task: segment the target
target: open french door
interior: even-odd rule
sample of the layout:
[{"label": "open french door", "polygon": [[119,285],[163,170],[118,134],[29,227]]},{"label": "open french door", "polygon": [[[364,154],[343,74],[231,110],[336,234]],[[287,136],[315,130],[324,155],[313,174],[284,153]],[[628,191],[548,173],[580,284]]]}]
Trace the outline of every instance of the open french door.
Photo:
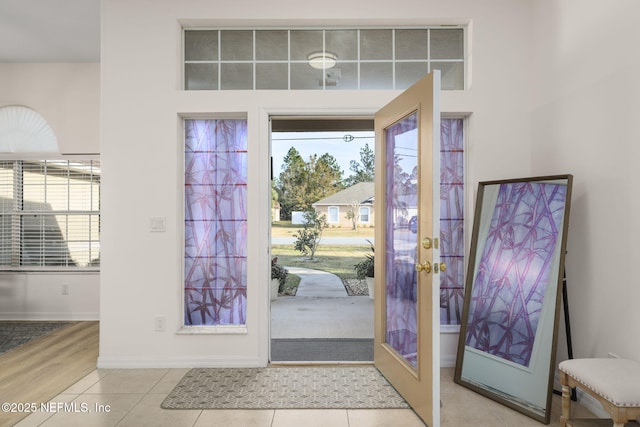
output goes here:
[{"label": "open french door", "polygon": [[440,72],[436,70],[423,78],[375,114],[376,148],[376,202],[375,269],[375,337],[374,364],[429,427],[440,426],[439,271],[446,269],[439,259],[439,187],[440,115],[438,103],[440,87]]}]

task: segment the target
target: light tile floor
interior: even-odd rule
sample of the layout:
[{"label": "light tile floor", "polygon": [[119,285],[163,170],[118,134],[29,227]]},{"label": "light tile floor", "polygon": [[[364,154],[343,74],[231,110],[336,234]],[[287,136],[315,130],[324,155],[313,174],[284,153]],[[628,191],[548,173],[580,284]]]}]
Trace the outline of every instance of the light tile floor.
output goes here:
[{"label": "light tile floor", "polygon": [[[60,412],[33,413],[16,425],[22,427],[40,426],[49,427],[91,426],[174,427],[186,426],[193,427],[211,426],[234,427],[418,427],[425,426],[412,410],[186,410],[163,410],[160,406],[163,400],[189,369],[153,369],[107,370],[101,369],[95,371],[53,399]],[[538,422],[458,385],[453,382],[453,369],[445,367],[442,371],[441,386],[442,409],[441,422],[442,427],[456,427],[465,426],[482,427],[541,426]],[[560,396],[554,396],[551,425],[557,425],[560,412]],[[70,403],[76,412],[62,410],[64,403]]]}]

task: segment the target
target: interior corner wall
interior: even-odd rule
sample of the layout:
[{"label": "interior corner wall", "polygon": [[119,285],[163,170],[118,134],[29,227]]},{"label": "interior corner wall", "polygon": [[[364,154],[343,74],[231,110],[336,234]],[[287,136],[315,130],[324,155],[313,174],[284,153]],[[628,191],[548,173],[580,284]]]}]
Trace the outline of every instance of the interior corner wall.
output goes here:
[{"label": "interior corner wall", "polygon": [[[269,317],[269,219],[270,207],[268,114],[345,114],[370,116],[399,93],[387,91],[181,91],[181,25],[241,27],[361,26],[459,23],[472,23],[472,83],[467,91],[446,91],[441,94],[442,113],[468,114],[467,184],[473,194],[478,181],[531,174],[530,125],[530,2],[457,0],[404,0],[392,7],[384,0],[370,0],[364,10],[360,3],[326,0],[321,8],[309,9],[308,4],[286,0],[237,2],[186,1],[178,0],[124,2],[117,0],[101,1],[101,84],[102,238],[100,318],[101,324],[99,367],[262,366],[268,363]],[[176,333],[183,323],[182,288],[183,212],[181,116],[214,116],[221,114],[245,114],[248,119],[249,167],[247,333],[235,335],[205,334],[185,335]],[[443,359],[455,362],[456,334],[446,334]],[[150,232],[150,217],[165,217],[166,232]],[[166,317],[166,331],[155,331],[155,317]]]},{"label": "interior corner wall", "polygon": [[[640,200],[638,196],[638,164],[640,160],[640,132],[638,126],[640,119],[640,57],[637,53],[640,42],[640,29],[636,22],[640,14],[640,3],[633,0],[619,0],[608,2],[596,0],[538,0],[533,11],[535,48],[533,54],[538,79],[532,111],[532,169],[537,175],[552,172],[573,173],[574,182],[566,265],[569,309],[574,357],[608,357],[612,355],[640,361],[640,340],[636,339],[640,322],[640,283],[637,265],[640,255],[639,236]],[[558,360],[567,359],[565,335],[561,332]]]},{"label": "interior corner wall", "polygon": [[[0,106],[11,105],[27,106],[40,114],[52,128],[57,138],[60,152],[68,155],[92,153],[99,153],[99,121],[100,65],[96,63],[80,63],[14,64],[2,63],[0,67]],[[97,320],[99,316],[99,306],[100,278],[98,273],[23,273],[1,272],[0,277],[0,320]],[[10,153],[0,153],[0,159],[17,158]],[[62,285],[68,286],[68,295],[62,295]]]}]

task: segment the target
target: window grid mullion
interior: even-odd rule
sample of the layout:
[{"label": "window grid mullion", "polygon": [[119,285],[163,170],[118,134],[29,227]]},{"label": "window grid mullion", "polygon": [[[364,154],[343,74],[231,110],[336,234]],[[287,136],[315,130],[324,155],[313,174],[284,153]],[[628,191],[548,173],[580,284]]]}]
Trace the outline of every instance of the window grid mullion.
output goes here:
[{"label": "window grid mullion", "polygon": [[[361,45],[363,38],[360,28],[350,28],[356,31],[356,42],[357,60],[340,60],[340,65],[355,64],[355,77],[349,65],[342,77],[347,83],[343,88],[360,90],[364,87],[383,89],[401,90],[422,76],[423,68],[416,69],[411,65],[398,68],[403,64],[426,63],[428,72],[433,71],[434,63],[432,56],[431,41],[435,31],[460,30],[459,38],[453,42],[445,41],[443,46],[436,40],[440,48],[449,49],[453,56],[435,60],[439,65],[455,70],[446,81],[443,89],[459,89],[464,90],[467,86],[467,70],[466,31],[463,26],[414,26],[393,28],[383,27],[378,28],[391,30],[391,59],[367,59],[366,64],[378,63],[391,65],[390,69],[381,71],[375,66],[364,78],[368,81],[362,82],[363,70],[361,54]],[[292,81],[294,77],[303,84],[297,88],[318,89],[324,91],[329,90],[325,71],[321,86],[315,85],[315,78],[305,74],[301,68],[292,69],[292,64],[303,64],[307,62],[303,59],[292,60],[291,44],[292,32],[297,29],[281,28],[286,31],[287,59],[257,60],[257,38],[260,28],[242,28],[242,30],[252,30],[252,60],[222,60],[221,54],[224,43],[221,37],[225,30],[213,28],[217,33],[217,58],[204,60],[198,59],[185,60],[185,73],[187,69],[186,64],[216,64],[218,72],[215,80],[208,80],[203,86],[223,91],[223,82],[234,77],[229,75],[222,76],[222,64],[252,64],[251,81],[242,80],[243,87],[253,90],[258,90],[257,85],[258,76],[257,63],[287,63],[286,90],[292,90]],[[396,43],[400,29],[413,30],[426,30],[427,56],[426,60],[406,59],[398,59]],[[322,32],[322,48],[326,52],[327,44],[327,32],[334,28],[305,27],[304,30],[318,30]],[[267,73],[265,83],[274,85],[272,89],[278,89],[282,86],[278,77],[270,80]],[[390,83],[381,83],[374,81],[378,73],[384,73],[384,80],[388,79]],[[197,74],[197,67],[193,72],[194,82],[199,82],[199,78],[206,78]],[[198,88],[189,89],[189,76],[185,76],[185,90],[198,90]],[[185,28],[185,32],[198,30]],[[461,75],[457,74],[461,66]],[[424,39],[419,42],[421,47]],[[372,81],[376,86],[371,86]]]},{"label": "window grid mullion", "polygon": [[[95,238],[94,233],[99,231],[99,200],[94,203],[94,197],[99,197],[99,175],[96,174],[98,163],[92,160],[77,163],[69,161],[22,161],[18,160],[9,163],[11,167],[9,178],[13,187],[10,196],[12,200],[7,216],[6,229],[3,237],[7,241],[6,248],[10,251],[0,269],[16,269],[26,271],[35,271],[45,269],[64,269],[69,267],[84,266],[93,267],[99,265],[99,233]],[[25,195],[25,182],[30,187]],[[98,231],[94,223],[97,219]],[[29,202],[25,196],[30,197]]]},{"label": "window grid mullion", "polygon": [[23,209],[23,193],[22,189],[23,179],[23,163],[20,161],[14,161],[13,166],[13,210],[11,218],[11,229],[10,233],[11,243],[11,267],[17,267],[20,265],[21,251],[21,228],[22,219],[20,213]]}]

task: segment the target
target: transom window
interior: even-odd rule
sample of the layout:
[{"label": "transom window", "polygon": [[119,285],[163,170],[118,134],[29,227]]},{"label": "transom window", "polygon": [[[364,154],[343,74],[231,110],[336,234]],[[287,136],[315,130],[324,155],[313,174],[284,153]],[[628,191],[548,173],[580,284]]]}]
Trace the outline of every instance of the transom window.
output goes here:
[{"label": "transom window", "polygon": [[463,27],[447,26],[441,27],[353,29],[185,29],[184,34],[184,84],[186,90],[328,90],[405,89],[434,69],[441,69],[442,89],[461,90],[465,88],[465,36]]},{"label": "transom window", "polygon": [[29,161],[0,161],[0,270],[14,270],[59,269],[87,267],[97,269],[100,263],[100,162],[95,160],[80,161],[33,160]]}]

